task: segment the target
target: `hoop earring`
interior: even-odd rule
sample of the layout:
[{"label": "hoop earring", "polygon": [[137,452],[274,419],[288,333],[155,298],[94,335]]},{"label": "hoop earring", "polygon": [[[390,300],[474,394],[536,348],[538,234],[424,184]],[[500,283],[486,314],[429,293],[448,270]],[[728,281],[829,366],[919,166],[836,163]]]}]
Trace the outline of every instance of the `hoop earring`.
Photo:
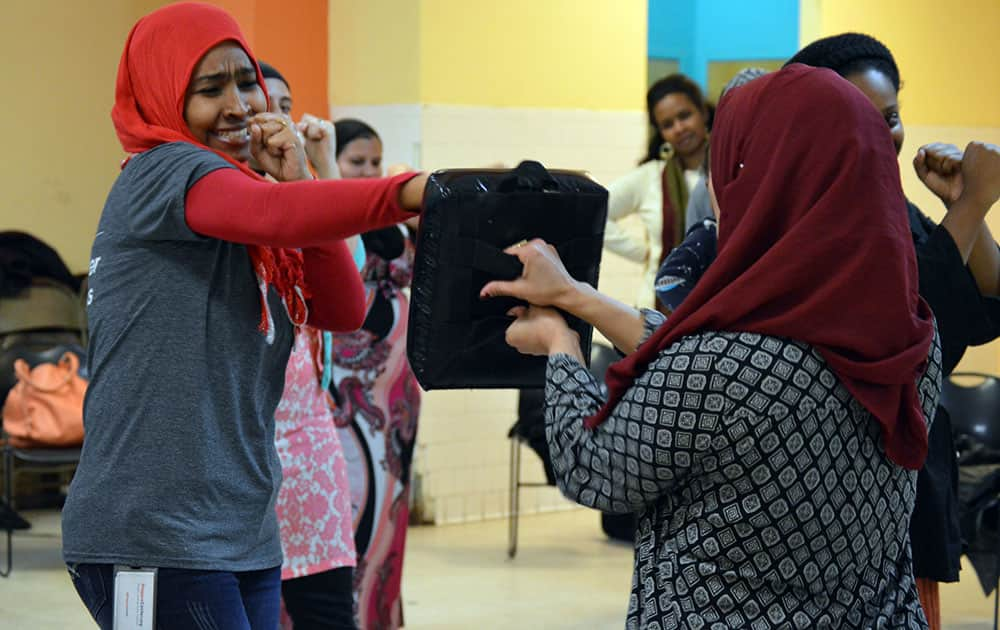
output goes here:
[{"label": "hoop earring", "polygon": [[668,161],[674,157],[675,151],[672,145],[668,142],[664,142],[660,148],[659,155],[659,159],[664,161]]}]

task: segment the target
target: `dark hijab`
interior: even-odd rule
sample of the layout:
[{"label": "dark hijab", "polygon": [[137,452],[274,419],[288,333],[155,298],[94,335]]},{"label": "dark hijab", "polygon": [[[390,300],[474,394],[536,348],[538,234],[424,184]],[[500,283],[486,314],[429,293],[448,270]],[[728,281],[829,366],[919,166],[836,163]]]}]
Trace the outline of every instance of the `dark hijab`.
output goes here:
[{"label": "dark hijab", "polygon": [[849,391],[878,420],[888,458],[907,469],[919,469],[927,453],[927,432],[915,383],[925,367],[934,332],[931,312],[918,294],[917,267],[893,143],[884,121],[860,91],[831,71],[795,64],[729,93],[720,104],[711,141],[711,174],[720,209],[718,257],[680,308],[636,351],[608,371],[609,403],[587,423],[592,427],[604,420],[639,374],[666,348],[688,335],[704,331],[749,332],[801,341],[816,348]]}]

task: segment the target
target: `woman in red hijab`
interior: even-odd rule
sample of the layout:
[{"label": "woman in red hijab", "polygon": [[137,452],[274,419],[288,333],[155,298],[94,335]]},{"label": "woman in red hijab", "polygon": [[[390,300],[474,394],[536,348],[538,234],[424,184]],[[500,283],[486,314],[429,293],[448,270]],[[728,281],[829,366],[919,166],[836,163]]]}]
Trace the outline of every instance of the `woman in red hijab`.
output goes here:
[{"label": "woman in red hijab", "polygon": [[[324,329],[346,331],[359,327],[364,315],[363,289],[343,238],[408,219],[420,208],[424,178],[410,174],[382,180],[312,181],[309,173],[300,140],[279,116],[267,113],[267,96],[257,64],[232,17],[210,4],[179,3],[142,17],[130,33],[120,64],[112,120],[128,158],[106,201],[93,245],[88,296],[90,385],[83,414],[86,434],[81,460],[63,512],[63,552],[78,592],[100,627],[111,629],[116,615],[144,615],[159,628],[275,628],[278,622],[281,552],[274,502],[282,479],[274,444],[274,417],[296,326],[306,323]],[[144,591],[145,602],[113,601],[116,583],[128,591],[113,569],[117,564],[157,572]],[[247,167],[250,157],[280,183],[267,182]]]},{"label": "woman in red hijab", "polygon": [[[861,93],[832,72],[793,66],[733,90],[720,103],[711,145],[713,203],[719,216],[719,256],[687,299],[665,322],[658,313],[636,311],[572,282],[552,250],[539,241],[511,251],[526,264],[521,280],[486,285],[482,295],[514,295],[538,306],[516,309],[507,341],[524,353],[550,355],[546,390],[548,438],[560,489],[579,503],[611,513],[639,513],[635,570],[627,627],[814,627],[927,627],[914,586],[908,532],[916,473],[926,453],[928,412],[934,409],[940,388],[940,352],[929,310],[918,295],[915,259],[892,141],[883,120]],[[608,372],[608,401],[581,362],[579,343],[556,310],[539,306],[555,306],[591,322],[629,355]]]}]

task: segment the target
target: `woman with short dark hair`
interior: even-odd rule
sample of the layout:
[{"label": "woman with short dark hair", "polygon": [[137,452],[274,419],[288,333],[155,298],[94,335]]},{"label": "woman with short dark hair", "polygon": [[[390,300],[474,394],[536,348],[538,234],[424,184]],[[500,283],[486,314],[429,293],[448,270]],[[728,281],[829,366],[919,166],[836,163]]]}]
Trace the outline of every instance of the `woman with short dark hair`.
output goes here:
[{"label": "woman with short dark hair", "polygon": [[[944,377],[951,374],[969,346],[985,344],[1000,336],[1000,252],[984,219],[988,206],[957,203],[963,189],[962,167],[963,152],[952,145],[937,143],[919,148],[913,163],[920,178],[941,200],[947,211],[943,222],[936,224],[908,201],[909,226],[916,249],[921,294],[934,311],[942,344]],[[953,444],[950,417],[944,406],[938,406],[931,426],[928,458],[918,477],[916,502],[911,523],[915,575],[923,604],[932,628],[940,628],[940,605],[937,582],[958,582],[962,544],[958,519],[956,450]],[[902,150],[904,132],[898,99],[901,84],[900,73],[891,51],[874,37],[857,33],[845,33],[814,41],[787,62],[831,69],[859,88],[884,117],[898,154]]]}]

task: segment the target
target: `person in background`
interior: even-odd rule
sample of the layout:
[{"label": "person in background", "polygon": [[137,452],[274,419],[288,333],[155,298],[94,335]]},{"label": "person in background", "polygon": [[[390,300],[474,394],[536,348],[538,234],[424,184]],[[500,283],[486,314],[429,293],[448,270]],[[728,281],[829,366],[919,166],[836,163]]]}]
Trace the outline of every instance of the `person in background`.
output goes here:
[{"label": "person in background", "polygon": [[[324,369],[322,331],[306,324],[297,329],[285,376],[284,392],[275,412],[275,445],[281,461],[283,480],[276,504],[284,558],[281,569],[283,605],[295,630],[351,630],[355,629],[353,595],[353,568],[356,563],[347,465],[334,421],[328,394],[322,384]],[[298,125],[310,163],[320,179],[337,179],[333,124],[309,116]],[[264,62],[259,62],[269,96],[269,112],[286,118],[291,123],[292,94],[288,82],[276,68]]]},{"label": "person in background", "polygon": [[[705,220],[715,220],[707,191],[707,176],[699,184],[692,188],[686,210],[685,229],[689,231],[697,225],[702,225]],[[729,91],[767,74],[767,70],[757,67],[747,67],[736,73],[722,89],[719,96],[719,100]],[[705,161],[705,173],[708,174],[709,159]]]},{"label": "person in background", "polygon": [[[683,240],[667,254],[656,273],[653,286],[657,309],[665,315],[672,313],[689,293],[707,267],[715,257],[717,233],[716,220],[708,200],[707,181],[703,179],[692,188],[686,210],[686,230]],[[636,519],[634,514],[601,514],[602,529],[612,538],[629,542],[633,542]],[[748,68],[737,73],[721,91],[720,98],[730,90],[764,74],[762,69]],[[706,158],[702,170],[707,174],[709,163]]]},{"label": "person in background", "polygon": [[[942,345],[944,376],[950,375],[969,346],[985,344],[1000,336],[1000,252],[984,220],[991,204],[963,198],[967,170],[981,171],[997,158],[996,146],[973,144],[965,153],[951,145],[936,143],[919,148],[913,162],[919,178],[943,203],[947,212],[941,224],[936,224],[908,201],[909,228],[915,245],[919,270],[920,292],[935,314]],[[958,470],[948,410],[939,405],[931,426],[929,456],[918,477],[916,505],[911,523],[915,575],[922,602],[932,628],[940,628],[940,602],[938,582],[958,582],[961,550],[957,496]],[[888,47],[869,35],[846,33],[818,40],[802,49],[787,62],[832,69],[857,87],[879,111],[890,131],[898,155],[905,139],[898,100],[901,83],[899,69]]]},{"label": "person in background", "polygon": [[[403,221],[420,210],[426,176],[414,174],[364,182],[312,181],[300,139],[284,118],[267,112],[267,92],[254,57],[233,17],[211,4],[182,2],[168,5],[140,19],[129,34],[119,67],[112,118],[119,140],[128,156],[103,208],[92,249],[88,299],[90,383],[84,407],[85,441],[63,512],[63,556],[78,594],[101,629],[113,628],[115,565],[155,569],[155,625],[162,630],[198,627],[274,629],[278,623],[282,551],[275,505],[282,476],[274,439],[274,413],[280,399],[295,327],[305,324],[341,332],[357,328],[364,319],[364,291],[343,237]],[[250,158],[279,183],[267,181],[249,167]]]},{"label": "person in background", "polygon": [[[653,307],[655,303],[653,288],[656,272],[666,255],[683,240],[685,229],[685,213],[690,193],[702,179],[708,146],[709,110],[699,86],[683,74],[672,74],[654,83],[647,92],[646,101],[651,134],[648,150],[639,167],[609,185],[608,222],[605,233],[605,248],[643,266],[643,279],[635,301],[639,307]],[[617,223],[632,214],[638,214],[643,227],[641,236],[637,239]]]},{"label": "person in background", "polygon": [[[717,219],[711,206],[706,179],[695,187],[688,202],[687,213],[687,231],[684,239],[666,258],[657,272],[654,286],[659,308],[668,315],[678,308],[716,256],[717,234]],[[720,100],[730,91],[768,73],[764,69],[751,67],[740,71],[725,85],[720,93]],[[709,163],[705,162],[705,171],[707,175]]]},{"label": "person in background", "polygon": [[[545,422],[559,488],[574,501],[606,511],[639,513],[635,567],[626,628],[755,627],[926,627],[913,578],[908,529],[917,472],[926,455],[928,423],[940,391],[940,351],[930,310],[918,294],[916,262],[908,232],[905,204],[888,128],[861,93],[831,71],[795,65],[735,89],[720,102],[712,139],[710,192],[720,222],[718,256],[689,296],[669,318],[650,310],[640,312],[571,279],[553,249],[538,241],[510,250],[525,265],[521,279],[486,284],[482,296],[513,295],[533,306],[513,308],[507,342],[525,354],[548,355]],[[578,340],[557,309],[589,321],[629,356],[608,370],[606,397],[584,366]],[[981,173],[966,180],[965,198],[997,198],[1000,188]],[[858,251],[882,253],[844,261],[845,234]]]},{"label": "person in background", "polygon": [[[341,177],[335,155],[335,129],[332,122],[315,116],[306,112],[295,126],[304,143],[309,162],[319,179],[340,179]],[[269,90],[274,89],[274,102],[271,107],[274,112],[284,114],[292,122],[290,117],[293,102],[289,85],[281,73],[267,63],[261,63],[261,69]],[[344,240],[361,266],[365,258],[364,247],[357,235]],[[413,170],[406,166],[388,174],[392,176]],[[417,217],[407,220],[417,222]]]},{"label": "person in background", "polygon": [[[359,560],[355,572],[356,617],[361,628],[378,630],[400,628],[403,622],[401,588],[410,496],[411,470],[419,414],[421,393],[405,354],[409,302],[405,291],[411,281],[415,247],[409,229],[401,224],[362,234],[367,258],[362,270],[368,308],[363,328],[353,333],[331,335],[333,375],[330,391],[336,402],[334,413],[347,456],[354,511],[355,543]],[[356,119],[336,120],[337,163],[344,179],[361,180],[382,176],[382,142],[373,128]]]}]

